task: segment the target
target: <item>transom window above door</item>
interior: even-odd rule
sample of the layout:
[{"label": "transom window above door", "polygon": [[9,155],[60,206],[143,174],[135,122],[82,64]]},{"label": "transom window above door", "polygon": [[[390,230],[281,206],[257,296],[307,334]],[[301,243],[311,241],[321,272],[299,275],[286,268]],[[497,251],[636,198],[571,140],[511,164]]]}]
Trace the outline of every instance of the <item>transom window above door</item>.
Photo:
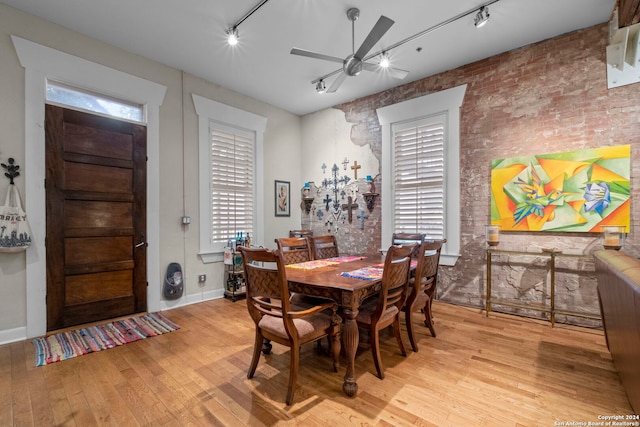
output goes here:
[{"label": "transom window above door", "polygon": [[141,105],[130,103],[100,94],[67,85],[55,81],[47,80],[46,100],[48,103],[60,106],[67,107],[83,111],[92,112],[97,114],[139,123],[145,123],[144,107]]}]

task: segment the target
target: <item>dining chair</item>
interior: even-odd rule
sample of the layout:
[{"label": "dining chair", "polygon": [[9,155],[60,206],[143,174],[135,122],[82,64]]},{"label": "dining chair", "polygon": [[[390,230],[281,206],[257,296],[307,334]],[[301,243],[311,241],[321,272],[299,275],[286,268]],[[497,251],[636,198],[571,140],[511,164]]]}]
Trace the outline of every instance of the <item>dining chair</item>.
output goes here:
[{"label": "dining chair", "polygon": [[420,245],[425,241],[425,235],[421,233],[412,233],[396,232],[392,234],[392,245],[404,245],[412,243],[418,243],[412,255],[413,258],[417,258]]},{"label": "dining chair", "polygon": [[412,321],[412,313],[421,310],[424,314],[425,319],[424,323],[429,329],[433,337],[437,337],[433,325],[432,308],[432,303],[435,293],[438,277],[439,262],[442,245],[446,242],[446,238],[442,240],[426,240],[419,248],[418,260],[415,271],[415,275],[409,279],[409,292],[407,300],[403,308],[405,312],[405,318],[407,331],[413,351],[417,352],[418,348]]},{"label": "dining chair", "polygon": [[335,235],[324,235],[320,236],[313,236],[307,237],[309,244],[310,248],[310,252],[312,259],[322,259],[335,257],[339,257],[339,252]]},{"label": "dining chair", "polygon": [[[310,248],[308,239],[304,237],[292,237],[288,238],[276,238],[277,249],[281,251],[283,259],[285,265],[299,263],[312,260]],[[307,295],[299,293],[291,293],[289,302],[300,307],[312,307],[326,303],[330,303],[335,301],[325,298]],[[318,353],[322,352],[321,342],[319,340],[317,345]]]},{"label": "dining chair", "polygon": [[384,374],[381,360],[379,335],[381,330],[392,325],[402,355],[407,356],[400,332],[400,319],[399,315],[402,307],[405,302],[408,289],[408,285],[412,252],[417,246],[416,242],[408,245],[392,245],[386,253],[379,295],[364,301],[358,313],[356,320],[358,327],[369,331],[369,336],[372,354],[378,377],[383,380]]},{"label": "dining chair", "polygon": [[308,240],[303,237],[290,237],[288,238],[276,238],[275,240],[278,249],[282,252],[283,260],[286,265],[290,264],[303,262],[312,260]]},{"label": "dining chair", "polygon": [[289,233],[289,237],[302,237],[313,236],[313,231],[311,230],[304,229],[302,230],[290,230]]},{"label": "dining chair", "polygon": [[[301,309],[289,303],[289,292],[284,261],[281,251],[261,248],[251,248],[241,247],[247,292],[247,305],[249,313],[256,326],[252,360],[246,378],[253,378],[260,358],[264,338],[290,348],[290,365],[286,404],[291,406],[294,396],[300,359],[300,347],[304,344],[330,337],[334,373],[338,371],[339,364],[341,319],[337,312],[338,306],[336,302],[331,302]],[[271,300],[279,300],[276,304]]]}]

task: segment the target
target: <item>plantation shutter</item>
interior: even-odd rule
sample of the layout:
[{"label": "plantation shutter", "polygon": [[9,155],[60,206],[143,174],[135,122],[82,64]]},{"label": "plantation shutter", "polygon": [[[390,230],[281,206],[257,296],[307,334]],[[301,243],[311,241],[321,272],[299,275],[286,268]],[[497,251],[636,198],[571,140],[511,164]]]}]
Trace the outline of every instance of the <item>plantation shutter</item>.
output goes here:
[{"label": "plantation shutter", "polygon": [[445,202],[444,197],[444,150],[446,115],[439,116],[393,125],[394,163],[394,231],[425,233],[428,239],[444,239]]},{"label": "plantation shutter", "polygon": [[255,140],[253,133],[211,123],[211,181],[212,243],[225,243],[231,238],[235,238],[238,232],[254,234],[253,225],[254,162]]}]

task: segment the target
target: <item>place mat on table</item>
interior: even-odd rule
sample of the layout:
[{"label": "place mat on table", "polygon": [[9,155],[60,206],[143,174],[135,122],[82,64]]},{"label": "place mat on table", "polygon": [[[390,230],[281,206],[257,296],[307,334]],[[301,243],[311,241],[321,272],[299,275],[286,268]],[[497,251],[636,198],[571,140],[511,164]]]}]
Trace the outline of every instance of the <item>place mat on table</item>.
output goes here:
[{"label": "place mat on table", "polygon": [[320,260],[315,260],[292,264],[287,265],[287,267],[291,268],[307,270],[312,269],[334,265],[339,263],[330,259],[318,259]]},{"label": "place mat on table", "polygon": [[365,267],[352,271],[346,272],[342,272],[341,275],[346,277],[367,280],[377,280],[382,278],[383,268],[378,266],[369,266]]}]

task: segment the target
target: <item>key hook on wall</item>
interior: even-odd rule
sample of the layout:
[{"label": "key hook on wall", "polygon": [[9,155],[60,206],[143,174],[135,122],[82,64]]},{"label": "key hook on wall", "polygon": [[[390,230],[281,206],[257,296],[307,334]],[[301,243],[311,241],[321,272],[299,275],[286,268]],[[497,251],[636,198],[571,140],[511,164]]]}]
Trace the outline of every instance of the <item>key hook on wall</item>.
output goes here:
[{"label": "key hook on wall", "polygon": [[8,159],[8,164],[2,163],[0,165],[8,171],[3,174],[10,179],[10,184],[14,184],[14,178],[19,176],[20,174],[19,170],[20,166],[16,164],[15,165],[15,161],[12,157]]}]

